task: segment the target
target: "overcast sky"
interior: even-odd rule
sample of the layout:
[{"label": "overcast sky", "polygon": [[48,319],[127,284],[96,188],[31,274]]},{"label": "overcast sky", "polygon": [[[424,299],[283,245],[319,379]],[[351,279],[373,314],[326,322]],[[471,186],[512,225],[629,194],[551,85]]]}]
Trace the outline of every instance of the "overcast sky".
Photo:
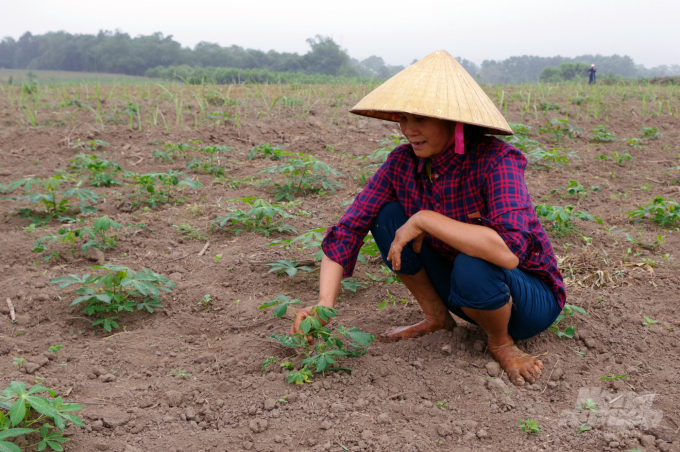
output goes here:
[{"label": "overcast sky", "polygon": [[190,47],[201,41],[266,50],[306,53],[309,48],[305,40],[318,34],[331,37],[357,59],[375,55],[383,57],[387,64],[405,65],[439,48],[481,64],[484,59],[503,59],[517,55],[562,56],[571,57],[584,54],[629,55],[638,63],[649,67],[664,64],[680,64],[680,0],[513,0],[482,0],[468,1],[418,0],[396,1],[372,0],[343,0],[334,2],[319,0],[162,0],[120,0],[112,1],[72,0],[0,0],[0,37],[9,36],[19,38],[26,30],[36,34],[61,30],[73,33],[96,33],[100,30],[120,30],[134,36],[159,31]]}]

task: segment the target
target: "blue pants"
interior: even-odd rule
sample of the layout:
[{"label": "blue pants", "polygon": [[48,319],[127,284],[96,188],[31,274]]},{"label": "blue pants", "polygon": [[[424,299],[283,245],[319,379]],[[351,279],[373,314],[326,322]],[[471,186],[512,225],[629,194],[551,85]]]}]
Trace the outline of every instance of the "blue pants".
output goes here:
[{"label": "blue pants", "polygon": [[[460,253],[452,264],[424,241],[420,253],[413,252],[411,242],[403,249],[401,269],[398,273],[412,275],[424,268],[438,293],[450,311],[457,316],[471,323],[477,324],[463,312],[462,307],[484,310],[496,310],[507,304],[512,295],[512,312],[508,327],[509,333],[514,339],[528,339],[547,329],[555,321],[561,310],[553,294],[548,287],[539,277],[519,269],[508,270],[486,261]],[[398,201],[385,205],[379,213],[371,229],[374,238],[386,265],[392,270],[391,262],[386,259],[397,229],[409,219]]]}]

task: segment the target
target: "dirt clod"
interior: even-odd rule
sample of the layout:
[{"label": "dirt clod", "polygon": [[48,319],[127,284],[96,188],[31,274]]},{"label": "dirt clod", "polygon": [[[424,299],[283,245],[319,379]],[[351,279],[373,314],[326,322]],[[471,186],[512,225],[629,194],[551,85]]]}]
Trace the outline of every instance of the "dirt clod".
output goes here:
[{"label": "dirt clod", "polygon": [[552,372],[552,375],[550,376],[550,380],[555,381],[559,381],[562,377],[564,375],[564,371],[562,368],[558,367],[559,368],[555,368]]},{"label": "dirt clod", "polygon": [[100,249],[96,248],[89,248],[87,254],[87,259],[91,261],[95,262],[100,265],[104,264],[106,259],[104,254]]},{"label": "dirt clod", "polygon": [[655,442],[656,438],[652,435],[643,435],[640,439],[642,446],[646,448],[653,447],[655,446]]},{"label": "dirt clod", "polygon": [[250,429],[253,433],[260,433],[266,430],[268,426],[269,425],[267,420],[265,419],[254,419],[250,421],[248,425]]},{"label": "dirt clod", "polygon": [[391,423],[391,419],[389,414],[387,413],[381,413],[377,418],[377,423],[382,425],[386,425]]},{"label": "dirt clod", "polygon": [[490,377],[496,377],[501,374],[502,369],[499,363],[498,363],[494,361],[493,361],[486,363],[485,368]]}]

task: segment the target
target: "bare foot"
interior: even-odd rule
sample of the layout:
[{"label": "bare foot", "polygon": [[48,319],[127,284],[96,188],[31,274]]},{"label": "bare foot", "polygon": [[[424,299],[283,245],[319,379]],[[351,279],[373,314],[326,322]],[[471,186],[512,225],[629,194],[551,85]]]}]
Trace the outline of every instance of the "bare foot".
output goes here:
[{"label": "bare foot", "polygon": [[516,347],[512,341],[501,345],[493,345],[489,342],[489,350],[508,375],[511,382],[518,386],[523,386],[526,381],[532,384],[539,378],[542,372],[543,364],[540,360],[523,352]]},{"label": "bare foot", "polygon": [[426,319],[414,325],[406,326],[396,326],[388,328],[384,333],[379,336],[379,340],[382,342],[392,342],[419,337],[442,329],[451,330],[456,326],[456,323],[452,316],[447,312],[444,318],[440,320],[434,320]]}]

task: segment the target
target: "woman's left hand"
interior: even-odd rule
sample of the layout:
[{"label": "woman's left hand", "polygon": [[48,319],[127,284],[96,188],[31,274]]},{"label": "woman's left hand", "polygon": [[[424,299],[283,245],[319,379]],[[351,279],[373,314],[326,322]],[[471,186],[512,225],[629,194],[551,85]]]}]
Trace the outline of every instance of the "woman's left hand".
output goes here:
[{"label": "woman's left hand", "polygon": [[401,254],[403,249],[409,242],[413,240],[413,250],[418,254],[421,250],[423,241],[425,237],[426,233],[419,225],[419,216],[417,212],[416,214],[409,218],[409,220],[396,231],[395,236],[390,248],[387,258],[388,261],[392,262],[392,267],[394,271],[401,270]]}]

